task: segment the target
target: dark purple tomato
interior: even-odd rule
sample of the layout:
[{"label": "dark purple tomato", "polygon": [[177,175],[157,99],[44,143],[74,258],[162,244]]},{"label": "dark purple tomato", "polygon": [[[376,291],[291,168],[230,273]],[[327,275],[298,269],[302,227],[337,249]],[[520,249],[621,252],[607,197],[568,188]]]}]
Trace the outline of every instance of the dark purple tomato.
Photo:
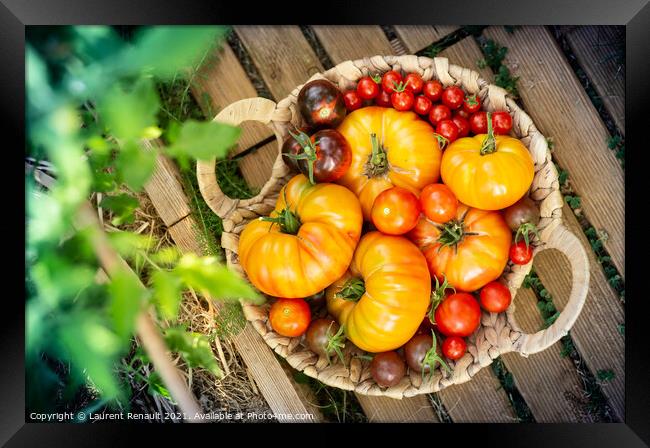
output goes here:
[{"label": "dark purple tomato", "polygon": [[308,124],[317,128],[323,128],[327,127],[332,128],[336,127],[342,122],[345,117],[347,112],[343,95],[335,85],[326,80],[321,79],[309,82],[303,86],[299,93],[297,102],[300,111],[303,117]]},{"label": "dark purple tomato", "polygon": [[312,310],[317,310],[323,307],[326,303],[326,299],[325,290],[324,290],[317,293],[307,297],[305,297],[305,301],[309,304]]},{"label": "dark purple tomato", "polygon": [[376,354],[370,364],[371,374],[376,383],[381,387],[389,387],[397,385],[406,374],[406,367],[402,358],[394,351],[390,351]]},{"label": "dark purple tomato", "polygon": [[[304,139],[308,139],[309,128],[303,127],[294,134],[290,133],[288,137],[285,140],[282,146],[281,151],[283,155],[283,159],[287,165],[295,171],[300,171],[297,160],[291,156],[296,156],[303,152],[303,145],[300,140],[300,137],[304,135]],[[296,139],[295,135],[300,136]]]},{"label": "dark purple tomato", "polygon": [[[287,151],[290,151],[285,158],[296,162],[299,171],[309,178],[313,183],[333,182],[341,178],[347,171],[351,163],[352,155],[350,147],[344,136],[334,129],[324,129],[317,132],[310,137],[301,132],[293,136],[300,149],[295,153],[296,148],[294,144],[289,145]],[[286,151],[283,146],[283,153]]]},{"label": "dark purple tomato", "polygon": [[404,345],[404,353],[406,361],[410,369],[418,373],[428,373],[435,368],[437,364],[443,365],[439,345],[433,348],[434,340],[430,331],[428,334],[417,334]]},{"label": "dark purple tomato", "polygon": [[343,348],[345,336],[341,335],[337,337],[340,327],[338,323],[332,319],[323,318],[312,321],[306,333],[306,341],[309,348],[315,353],[321,356],[329,358],[337,354],[337,351]]},{"label": "dark purple tomato", "polygon": [[532,199],[531,199],[526,195],[514,204],[510,206],[503,211],[503,215],[506,222],[513,231],[517,231],[521,225],[529,223],[535,225],[539,224],[540,217],[540,213],[539,209]]}]

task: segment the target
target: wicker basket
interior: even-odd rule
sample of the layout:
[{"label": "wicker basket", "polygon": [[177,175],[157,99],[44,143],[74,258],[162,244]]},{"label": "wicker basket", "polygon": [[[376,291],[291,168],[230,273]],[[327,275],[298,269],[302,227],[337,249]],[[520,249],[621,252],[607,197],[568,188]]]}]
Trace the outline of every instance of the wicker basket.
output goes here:
[{"label": "wicker basket", "polygon": [[[529,335],[520,328],[514,318],[515,300],[506,312],[498,314],[483,312],[480,326],[468,340],[468,351],[460,360],[451,363],[452,375],[439,368],[423,379],[420,374],[411,372],[397,386],[381,389],[370,376],[369,361],[357,355],[364,353],[350,343],[345,344],[345,365],[339,361],[330,365],[307,348],[301,338],[287,338],[274,333],[268,321],[268,304],[261,306],[244,305],[244,313],[269,346],[288,361],[291,366],[328,385],[367,395],[400,398],[438,391],[450,385],[468,381],[483,367],[487,366],[499,355],[514,351],[526,356],[544,350],[566,335],[581,311],[588,291],[589,261],[580,240],[562,224],[563,199],[559,190],[558,174],[552,162],[546,139],[537,129],[530,118],[508,95],[504,89],[487,83],[476,71],[450,64],[446,58],[431,58],[408,55],[404,56],[379,56],[344,62],[323,73],[316,74],[308,80],[326,78],[342,89],[353,88],[359,78],[365,75],[393,70],[419,73],[424,80],[437,79],[445,86],[459,85],[472,94],[478,93],[487,111],[507,110],[513,118],[513,131],[529,149],[535,164],[535,175],[529,195],[540,206],[541,220],[539,224],[541,243],[535,247],[534,254],[549,248],[558,249],[568,257],[572,271],[572,286],[569,301],[555,322],[549,328]],[[212,210],[223,219],[222,245],[225,250],[227,265],[244,275],[237,256],[239,235],[250,220],[267,215],[273,210],[280,189],[293,175],[279,152],[270,177],[257,196],[244,200],[228,198],[219,188],[215,173],[215,161],[199,162],[197,172],[201,193]],[[224,109],[215,117],[215,121],[237,125],[244,121],[258,121],[271,127],[277,137],[279,149],[288,134],[289,123],[300,126],[302,119],[296,105],[297,96],[302,86],[297,86],[290,95],[278,103],[262,98],[245,99],[232,104]],[[514,297],[524,278],[532,266],[532,262],[524,266],[508,265],[502,277]]]}]

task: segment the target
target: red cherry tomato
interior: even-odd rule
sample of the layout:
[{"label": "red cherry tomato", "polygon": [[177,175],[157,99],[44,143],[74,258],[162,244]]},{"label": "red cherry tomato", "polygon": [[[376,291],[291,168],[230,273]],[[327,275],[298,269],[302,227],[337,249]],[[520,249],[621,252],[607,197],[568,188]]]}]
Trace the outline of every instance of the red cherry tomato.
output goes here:
[{"label": "red cherry tomato", "polygon": [[444,120],[448,120],[452,118],[452,114],[450,108],[442,104],[437,104],[432,106],[429,115],[429,120],[432,125],[436,126],[440,121]]},{"label": "red cherry tomato", "polygon": [[433,102],[439,101],[441,97],[443,90],[443,86],[439,81],[435,80],[431,80],[425,82],[423,86],[423,94]]},{"label": "red cherry tomato", "polygon": [[351,112],[362,107],[363,103],[362,98],[358,94],[356,90],[349,90],[344,92],[343,96],[347,110]]},{"label": "red cherry tomato", "polygon": [[443,120],[439,121],[436,127],[436,133],[442,136],[447,139],[450,143],[454,141],[458,138],[459,134],[459,129],[455,123],[451,120]]},{"label": "red cherry tomato", "polygon": [[379,93],[380,89],[378,84],[374,81],[372,77],[368,76],[364,76],[358,81],[357,88],[357,92],[359,96],[363,99],[372,99],[376,97]]},{"label": "red cherry tomato", "polygon": [[436,324],[440,332],[446,336],[453,336],[466,337],[470,335],[479,327],[481,314],[480,306],[476,300],[471,294],[463,292],[458,292],[450,295],[440,303],[434,314]]},{"label": "red cherry tomato", "polygon": [[456,86],[449,86],[443,90],[441,98],[443,104],[447,105],[451,109],[457,109],[461,107],[465,96],[464,91],[460,87]]},{"label": "red cherry tomato", "polygon": [[481,106],[481,102],[477,95],[477,94],[465,97],[462,110],[469,114],[475,113],[480,110]]},{"label": "red cherry tomato", "polygon": [[294,337],[301,336],[307,329],[310,323],[311,317],[311,313],[310,308],[306,301],[298,298],[294,299],[290,299],[280,298],[272,305],[269,311],[269,317],[271,325],[274,331],[279,334],[286,337]]},{"label": "red cherry tomato", "polygon": [[443,342],[442,347],[442,352],[445,357],[452,360],[457,360],[461,358],[466,352],[467,345],[464,339],[456,336],[446,338]]},{"label": "red cherry tomato", "polygon": [[473,134],[483,134],[487,133],[487,115],[485,111],[480,111],[471,115],[469,121],[470,125],[470,129]]},{"label": "red cherry tomato", "polygon": [[457,125],[459,131],[458,136],[459,138],[468,136],[470,131],[470,125],[468,120],[457,114],[456,114],[452,117],[452,121]]},{"label": "red cherry tomato", "polygon": [[402,76],[397,72],[392,70],[385,73],[382,78],[381,82],[383,90],[391,93],[395,90],[393,89],[402,82]]},{"label": "red cherry tomato", "polygon": [[391,98],[391,92],[382,89],[382,90],[379,94],[374,100],[376,105],[382,107],[392,107]]},{"label": "red cherry tomato", "polygon": [[407,89],[416,94],[420,93],[422,91],[424,82],[422,78],[419,74],[415,73],[408,73],[404,79],[404,83]]},{"label": "red cherry tomato", "polygon": [[533,254],[533,250],[532,246],[526,246],[525,241],[520,241],[511,245],[509,253],[510,260],[515,264],[520,265],[524,265],[528,263],[532,258]]},{"label": "red cherry tomato", "polygon": [[512,299],[510,291],[505,285],[497,281],[492,281],[483,287],[480,292],[480,305],[487,311],[495,313],[500,313],[506,311],[510,304]]},{"label": "red cherry tomato", "polygon": [[427,115],[432,107],[432,103],[430,99],[423,95],[419,95],[415,98],[413,110],[420,115]]},{"label": "red cherry tomato", "polygon": [[454,113],[455,116],[459,116],[465,119],[469,122],[470,114],[463,109],[461,108],[457,110]]},{"label": "red cherry tomato", "polygon": [[414,97],[413,93],[407,90],[399,92],[393,92],[391,95],[391,103],[394,108],[399,111],[407,111],[412,109],[414,104]]},{"label": "red cherry tomato", "polygon": [[447,222],[456,216],[459,201],[449,187],[441,183],[431,184],[424,187],[420,194],[420,199],[422,210],[426,217],[435,222],[441,224]]},{"label": "red cherry tomato", "polygon": [[509,133],[512,128],[512,118],[508,112],[502,111],[498,111],[491,114],[492,118],[492,123],[495,134],[500,135],[504,135]]},{"label": "red cherry tomato", "polygon": [[393,187],[384,191],[378,195],[373,204],[371,211],[371,217],[374,224],[378,230],[384,233],[392,235],[400,235],[408,232],[414,228],[418,222],[421,211],[421,207],[420,202],[414,194],[405,188],[397,187]]}]

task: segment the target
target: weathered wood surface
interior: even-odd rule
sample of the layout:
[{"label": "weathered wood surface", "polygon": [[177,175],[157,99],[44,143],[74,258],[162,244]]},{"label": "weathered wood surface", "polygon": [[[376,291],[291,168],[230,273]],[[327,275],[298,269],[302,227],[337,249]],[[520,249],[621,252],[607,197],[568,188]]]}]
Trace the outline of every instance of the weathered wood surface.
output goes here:
[{"label": "weathered wood surface", "polygon": [[386,397],[373,397],[361,395],[356,396],[363,409],[366,416],[370,422],[377,423],[439,423],[439,420],[426,396],[420,396],[398,400]]},{"label": "weathered wood surface", "polygon": [[606,231],[609,236],[605,246],[618,270],[623,276],[625,255],[624,238],[624,178],[622,169],[612,150],[606,146],[609,134],[600,117],[549,31],[543,27],[524,27],[516,29],[511,35],[501,27],[488,27],[482,34],[509,48],[505,61],[512,74],[520,77],[518,85],[524,108],[544,135],[553,139],[555,147],[553,154],[560,166],[567,170],[577,193],[581,197],[584,214],[595,227]]},{"label": "weathered wood surface", "polygon": [[583,69],[603,101],[605,107],[611,116],[620,132],[624,135],[625,131],[625,30],[623,26],[591,26],[587,27],[575,26],[573,27],[565,27],[561,30],[565,35],[571,49],[580,65]]},{"label": "weathered wood surface", "polygon": [[346,60],[351,60],[378,55],[387,55],[392,54],[392,48],[388,39],[382,29],[378,26],[319,26],[312,27],[321,43],[332,60],[336,64],[341,61]]},{"label": "weathered wood surface", "polygon": [[456,31],[460,27],[451,25],[397,25],[393,27],[399,39],[403,42],[405,46],[411,53],[415,53],[425,48],[429,45]]}]

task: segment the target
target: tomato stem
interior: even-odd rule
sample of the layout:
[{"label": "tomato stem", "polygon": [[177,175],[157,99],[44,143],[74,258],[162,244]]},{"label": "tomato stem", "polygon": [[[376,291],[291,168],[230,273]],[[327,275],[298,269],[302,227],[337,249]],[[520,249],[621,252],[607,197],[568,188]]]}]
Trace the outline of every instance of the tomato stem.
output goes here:
[{"label": "tomato stem", "polygon": [[442,358],[437,352],[437,341],[436,336],[434,331],[432,329],[432,346],[426,354],[423,360],[422,367],[422,381],[424,381],[426,367],[429,367],[429,374],[433,374],[436,363],[440,364],[443,368],[444,367],[451,375],[452,371]]},{"label": "tomato stem", "polygon": [[465,214],[459,219],[455,219],[443,224],[436,226],[441,231],[437,241],[442,245],[439,246],[438,251],[442,250],[443,247],[451,247],[453,246],[456,251],[458,244],[462,241],[465,236],[477,234],[474,232],[466,232],[464,225]]},{"label": "tomato stem", "polygon": [[445,299],[447,290],[451,290],[455,293],[456,291],[454,287],[449,284],[445,274],[443,274],[443,282],[444,283],[440,284],[437,276],[434,276],[435,281],[435,285],[434,289],[431,294],[431,306],[428,315],[429,319],[432,324],[435,324],[435,312],[440,303]]},{"label": "tomato stem", "polygon": [[334,297],[356,302],[362,297],[365,292],[365,284],[363,279],[357,278],[349,278],[346,282],[335,295]]},{"label": "tomato stem", "polygon": [[531,238],[530,237],[530,233],[533,233],[539,240],[540,238],[539,232],[535,224],[531,223],[523,223],[517,230],[515,237],[515,243],[517,243],[522,236],[523,238],[527,249],[529,247]]},{"label": "tomato stem", "polygon": [[330,352],[335,352],[341,361],[341,363],[345,365],[344,355],[343,354],[342,349],[345,348],[345,343],[346,337],[344,333],[344,327],[345,326],[341,325],[336,333],[332,335],[331,332],[332,322],[328,328],[327,333],[327,341],[325,351],[328,363],[331,365]]},{"label": "tomato stem", "polygon": [[298,160],[307,160],[308,168],[308,176],[311,184],[315,184],[314,177],[314,164],[318,158],[316,147],[319,142],[312,142],[310,137],[302,131],[298,129],[298,133],[294,133],[289,130],[289,134],[295,139],[302,148],[302,153],[296,155],[292,154],[284,154],[289,157]]},{"label": "tomato stem", "polygon": [[496,141],[492,124],[491,117],[491,113],[487,111],[487,126],[488,132],[483,142],[480,150],[480,154],[483,155],[490,154],[496,151]]},{"label": "tomato stem", "polygon": [[279,225],[282,233],[285,233],[295,235],[297,234],[302,224],[298,215],[294,212],[292,212],[286,198],[286,187],[283,191],[283,195],[285,202],[286,208],[277,213],[277,217],[265,217],[259,218],[263,221],[274,223]]},{"label": "tomato stem", "polygon": [[386,149],[380,144],[375,133],[370,134],[372,150],[365,167],[365,175],[370,178],[378,176],[385,173],[388,168]]}]

